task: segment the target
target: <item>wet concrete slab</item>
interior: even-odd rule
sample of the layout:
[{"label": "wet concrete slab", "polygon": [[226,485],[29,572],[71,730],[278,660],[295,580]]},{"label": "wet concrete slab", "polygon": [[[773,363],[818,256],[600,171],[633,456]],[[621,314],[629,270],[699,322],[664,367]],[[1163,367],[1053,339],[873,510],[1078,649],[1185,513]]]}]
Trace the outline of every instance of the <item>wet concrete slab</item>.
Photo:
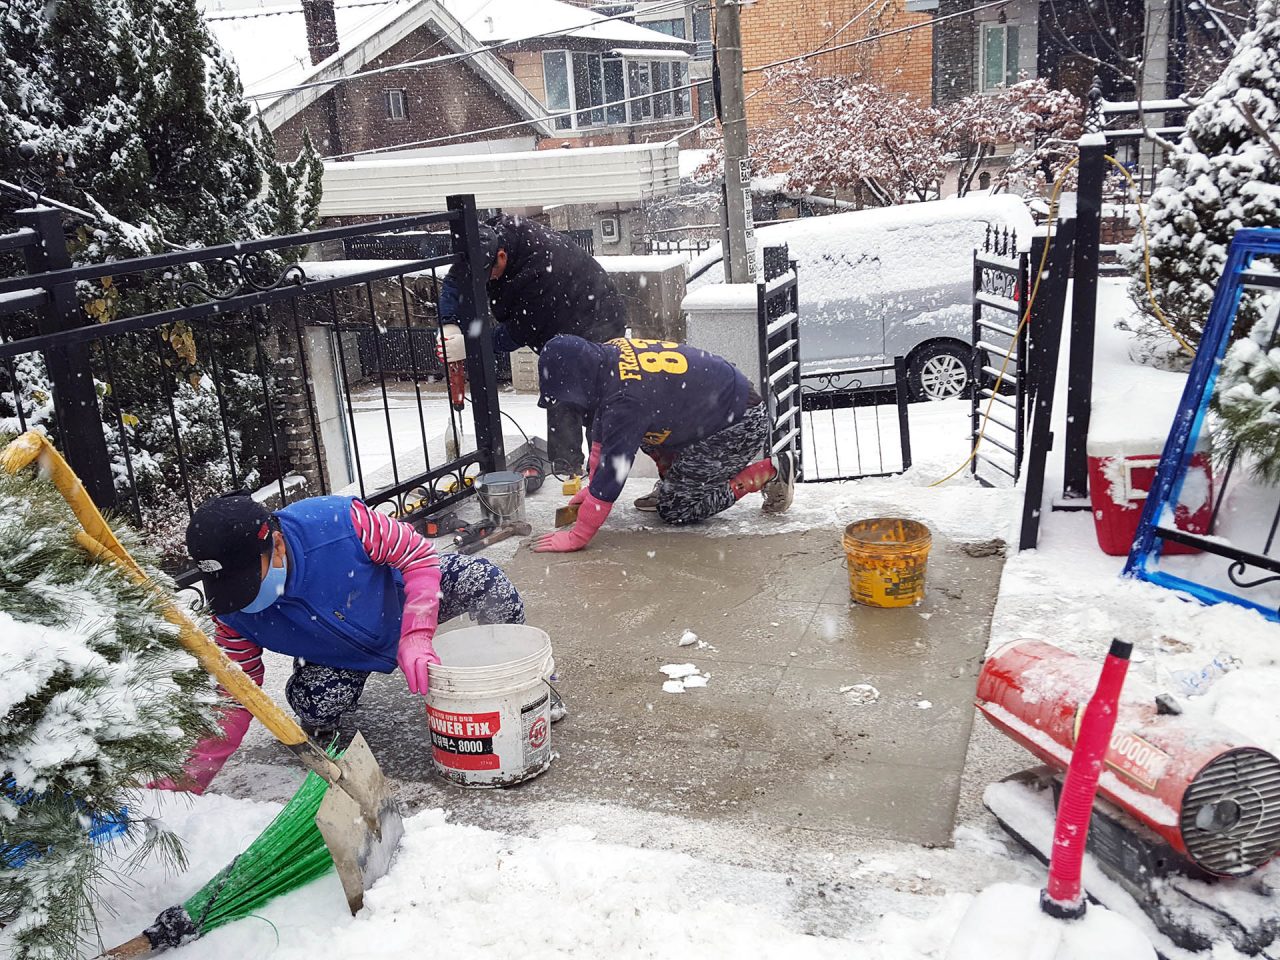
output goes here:
[{"label": "wet concrete slab", "polygon": [[[1002,561],[935,535],[924,603],[891,611],[851,605],[838,531],[821,530],[760,536],[701,536],[689,531],[606,531],[584,552],[567,555],[535,555],[522,546],[504,566],[525,596],[529,621],[550,633],[569,718],[554,727],[553,746],[560,756],[545,775],[516,788],[483,793],[455,788],[432,777],[423,701],[407,692],[400,674],[372,676],[361,704],[347,725],[360,728],[410,807],[445,806],[459,819],[476,822],[553,802],[604,804],[732,823],[754,830],[824,836],[857,835],[936,845],[949,843],[972,722],[974,682],[987,639]],[[289,764],[288,756],[259,737],[245,747],[221,779],[234,790],[264,764]],[[706,686],[677,694],[663,692],[663,664],[693,663],[710,678]],[[874,702],[858,703],[862,683],[880,692]],[[686,629],[699,635],[693,646],[677,645]]]}]

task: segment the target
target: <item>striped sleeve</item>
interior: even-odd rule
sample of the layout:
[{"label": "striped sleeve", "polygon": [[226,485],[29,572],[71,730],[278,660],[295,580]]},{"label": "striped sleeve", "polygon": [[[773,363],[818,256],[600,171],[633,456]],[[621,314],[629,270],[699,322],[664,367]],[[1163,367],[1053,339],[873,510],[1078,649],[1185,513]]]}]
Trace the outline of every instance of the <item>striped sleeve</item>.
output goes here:
[{"label": "striped sleeve", "polygon": [[215,642],[231,660],[239,665],[257,685],[262,686],[264,674],[264,666],[262,660],[262,647],[243,637],[225,623],[215,617]]},{"label": "striped sleeve", "polygon": [[439,566],[439,559],[432,544],[408,524],[373,510],[356,498],[352,503],[352,522],[366,552],[374,563],[395,567],[406,574]]}]

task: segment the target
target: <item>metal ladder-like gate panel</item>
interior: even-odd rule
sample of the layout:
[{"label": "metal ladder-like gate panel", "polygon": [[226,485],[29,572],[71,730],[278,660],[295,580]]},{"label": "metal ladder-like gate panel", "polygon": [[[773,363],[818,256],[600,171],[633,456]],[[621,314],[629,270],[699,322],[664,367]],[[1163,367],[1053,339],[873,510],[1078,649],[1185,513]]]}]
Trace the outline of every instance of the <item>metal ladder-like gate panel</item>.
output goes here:
[{"label": "metal ladder-like gate panel", "polygon": [[775,455],[783,451],[791,452],[799,480],[804,477],[801,437],[802,421],[798,287],[797,262],[789,259],[787,246],[764,248],[764,282],[758,284],[760,382],[769,421],[769,455]]},{"label": "metal ladder-like gate panel", "polygon": [[978,449],[971,463],[971,474],[985,486],[1009,486],[1017,483],[1021,475],[1027,421],[1028,371],[1028,340],[1026,326],[1021,323],[1028,287],[1028,254],[1018,254],[1016,233],[999,235],[989,228],[982,250],[974,250],[972,312],[972,353],[971,442]]}]

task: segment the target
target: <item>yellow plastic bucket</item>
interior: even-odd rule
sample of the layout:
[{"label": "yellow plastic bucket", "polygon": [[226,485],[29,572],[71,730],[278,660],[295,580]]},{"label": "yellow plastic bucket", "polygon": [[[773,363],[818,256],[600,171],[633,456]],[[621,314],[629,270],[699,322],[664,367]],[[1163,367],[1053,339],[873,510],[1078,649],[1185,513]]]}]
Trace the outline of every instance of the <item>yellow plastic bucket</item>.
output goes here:
[{"label": "yellow plastic bucket", "polygon": [[854,600],[865,605],[889,608],[911,606],[922,601],[925,594],[927,560],[931,545],[931,533],[925,525],[913,520],[897,518],[874,518],[853,522],[844,529],[843,545],[847,558],[851,593]]}]

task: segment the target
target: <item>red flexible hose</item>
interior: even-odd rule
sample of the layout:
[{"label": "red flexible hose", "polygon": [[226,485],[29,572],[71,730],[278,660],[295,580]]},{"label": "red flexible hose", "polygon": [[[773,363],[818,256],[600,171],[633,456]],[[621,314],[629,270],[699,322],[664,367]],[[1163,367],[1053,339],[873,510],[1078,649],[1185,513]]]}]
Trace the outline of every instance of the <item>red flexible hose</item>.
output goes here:
[{"label": "red flexible hose", "polygon": [[1096,689],[1083,714],[1058,807],[1048,881],[1041,898],[1042,909],[1055,916],[1074,917],[1084,913],[1085,903],[1082,895],[1081,874],[1092,810],[1103,763],[1115,725],[1119,696],[1127,671],[1132,644],[1114,639],[1103,666]]}]

